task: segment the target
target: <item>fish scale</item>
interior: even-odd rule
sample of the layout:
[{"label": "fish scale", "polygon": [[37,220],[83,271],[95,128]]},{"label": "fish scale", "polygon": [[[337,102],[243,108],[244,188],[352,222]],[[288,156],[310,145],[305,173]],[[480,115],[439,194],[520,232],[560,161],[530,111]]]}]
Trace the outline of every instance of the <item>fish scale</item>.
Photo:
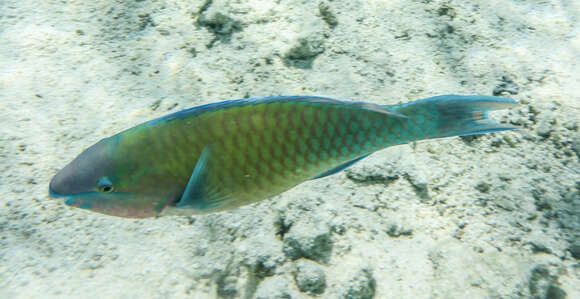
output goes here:
[{"label": "fish scale", "polygon": [[[254,117],[254,127],[240,126],[239,136],[249,135],[251,131],[259,133],[254,136],[260,136],[261,149],[267,152],[275,152],[279,145],[284,149],[286,171],[280,172],[279,177],[282,181],[295,180],[296,184],[304,180],[304,176],[314,176],[321,166],[329,161],[321,161],[312,166],[306,163],[310,159],[308,154],[313,153],[320,158],[320,152],[308,146],[316,126],[321,125],[315,122],[313,111],[317,106],[305,102],[303,107],[291,107],[298,105],[294,103],[288,103],[284,105],[278,105],[277,109],[268,109],[270,115],[263,116],[264,123],[268,123],[274,116],[282,119],[281,126],[275,127],[267,126],[261,127]],[[240,179],[240,173],[233,172],[238,179],[233,178],[239,184],[251,185],[258,187],[274,182],[270,181],[269,171],[280,171],[280,169],[272,169],[269,165],[280,165],[279,161],[272,161],[273,155],[268,155],[270,159],[264,158],[259,161],[261,165],[267,165],[268,167],[257,168],[254,163],[258,162],[257,156],[252,154],[257,152],[248,150],[253,145],[240,142],[234,147],[223,149],[227,152],[224,156],[234,156],[238,153],[248,153],[245,157],[237,159],[236,167],[242,172],[257,177],[252,183]],[[275,130],[279,132],[289,132],[289,138],[285,143],[283,138],[280,144],[268,142],[267,138],[263,138],[267,134],[271,134]],[[255,115],[254,107],[248,107],[237,112],[241,119],[247,118],[244,114]],[[237,186],[241,189],[253,189]],[[212,120],[208,120],[209,125]],[[284,107],[285,105],[291,108]]]},{"label": "fish scale", "polygon": [[52,197],[66,197],[68,205],[116,216],[139,218],[163,215],[189,215],[227,210],[271,197],[308,180],[332,174],[341,170],[369,154],[386,147],[422,139],[485,133],[513,129],[509,126],[495,123],[487,118],[486,111],[506,108],[516,103],[510,100],[493,97],[447,95],[394,106],[382,106],[361,102],[350,102],[318,97],[279,97],[229,101],[187,109],[137,126],[101,141],[86,150],[56,175],[51,182],[49,189]]}]

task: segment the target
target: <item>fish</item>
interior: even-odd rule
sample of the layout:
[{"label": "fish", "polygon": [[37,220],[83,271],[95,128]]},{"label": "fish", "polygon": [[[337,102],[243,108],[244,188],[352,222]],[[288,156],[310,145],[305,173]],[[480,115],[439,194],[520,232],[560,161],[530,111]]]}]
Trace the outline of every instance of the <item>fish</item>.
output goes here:
[{"label": "fish", "polygon": [[141,124],[104,139],[89,147],[54,175],[49,185],[49,193],[52,198],[63,199],[66,205],[112,216],[132,218],[144,218],[168,215],[199,215],[229,210],[273,197],[304,182],[332,175],[341,171],[375,152],[391,146],[427,139],[490,133],[516,129],[508,124],[496,123],[488,117],[488,111],[512,108],[518,103],[510,99],[479,95],[443,95],[397,105],[383,105],[311,96],[282,96],[224,101],[195,107],[170,114]]}]

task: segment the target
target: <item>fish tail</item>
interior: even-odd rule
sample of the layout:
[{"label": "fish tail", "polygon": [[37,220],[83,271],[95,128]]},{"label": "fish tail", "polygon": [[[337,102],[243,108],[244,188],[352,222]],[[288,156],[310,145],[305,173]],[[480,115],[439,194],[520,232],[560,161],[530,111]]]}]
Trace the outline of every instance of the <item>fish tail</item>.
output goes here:
[{"label": "fish tail", "polygon": [[481,134],[515,129],[516,127],[506,124],[496,123],[487,116],[489,111],[511,108],[519,104],[512,100],[503,98],[477,95],[473,96],[449,95],[443,95],[424,99],[409,103],[387,107],[390,111],[407,116],[414,125],[416,132],[415,136],[422,137],[417,139],[437,138]]}]

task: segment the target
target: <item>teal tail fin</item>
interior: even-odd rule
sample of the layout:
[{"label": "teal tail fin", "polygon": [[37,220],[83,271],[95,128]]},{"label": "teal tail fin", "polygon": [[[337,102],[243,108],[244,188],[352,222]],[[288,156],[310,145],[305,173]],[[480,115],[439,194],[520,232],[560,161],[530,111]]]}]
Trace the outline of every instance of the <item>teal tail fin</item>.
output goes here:
[{"label": "teal tail fin", "polygon": [[422,132],[416,132],[416,136],[423,135],[424,138],[436,138],[482,134],[507,130],[514,130],[516,127],[510,125],[497,123],[489,118],[487,112],[490,111],[511,108],[519,103],[512,100],[496,97],[475,95],[477,96],[442,95],[404,104],[391,106],[386,108],[392,112],[402,114],[408,117],[415,125],[416,130],[422,130]]}]

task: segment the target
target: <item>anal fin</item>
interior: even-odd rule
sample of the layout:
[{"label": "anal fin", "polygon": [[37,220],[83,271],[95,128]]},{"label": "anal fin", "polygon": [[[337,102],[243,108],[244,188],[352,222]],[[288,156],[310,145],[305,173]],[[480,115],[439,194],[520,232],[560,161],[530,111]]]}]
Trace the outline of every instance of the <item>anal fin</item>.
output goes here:
[{"label": "anal fin", "polygon": [[342,171],[356,163],[365,158],[369,155],[368,154],[357,158],[356,158],[345,163],[339,165],[316,176],[311,179],[317,179],[325,177]]}]

